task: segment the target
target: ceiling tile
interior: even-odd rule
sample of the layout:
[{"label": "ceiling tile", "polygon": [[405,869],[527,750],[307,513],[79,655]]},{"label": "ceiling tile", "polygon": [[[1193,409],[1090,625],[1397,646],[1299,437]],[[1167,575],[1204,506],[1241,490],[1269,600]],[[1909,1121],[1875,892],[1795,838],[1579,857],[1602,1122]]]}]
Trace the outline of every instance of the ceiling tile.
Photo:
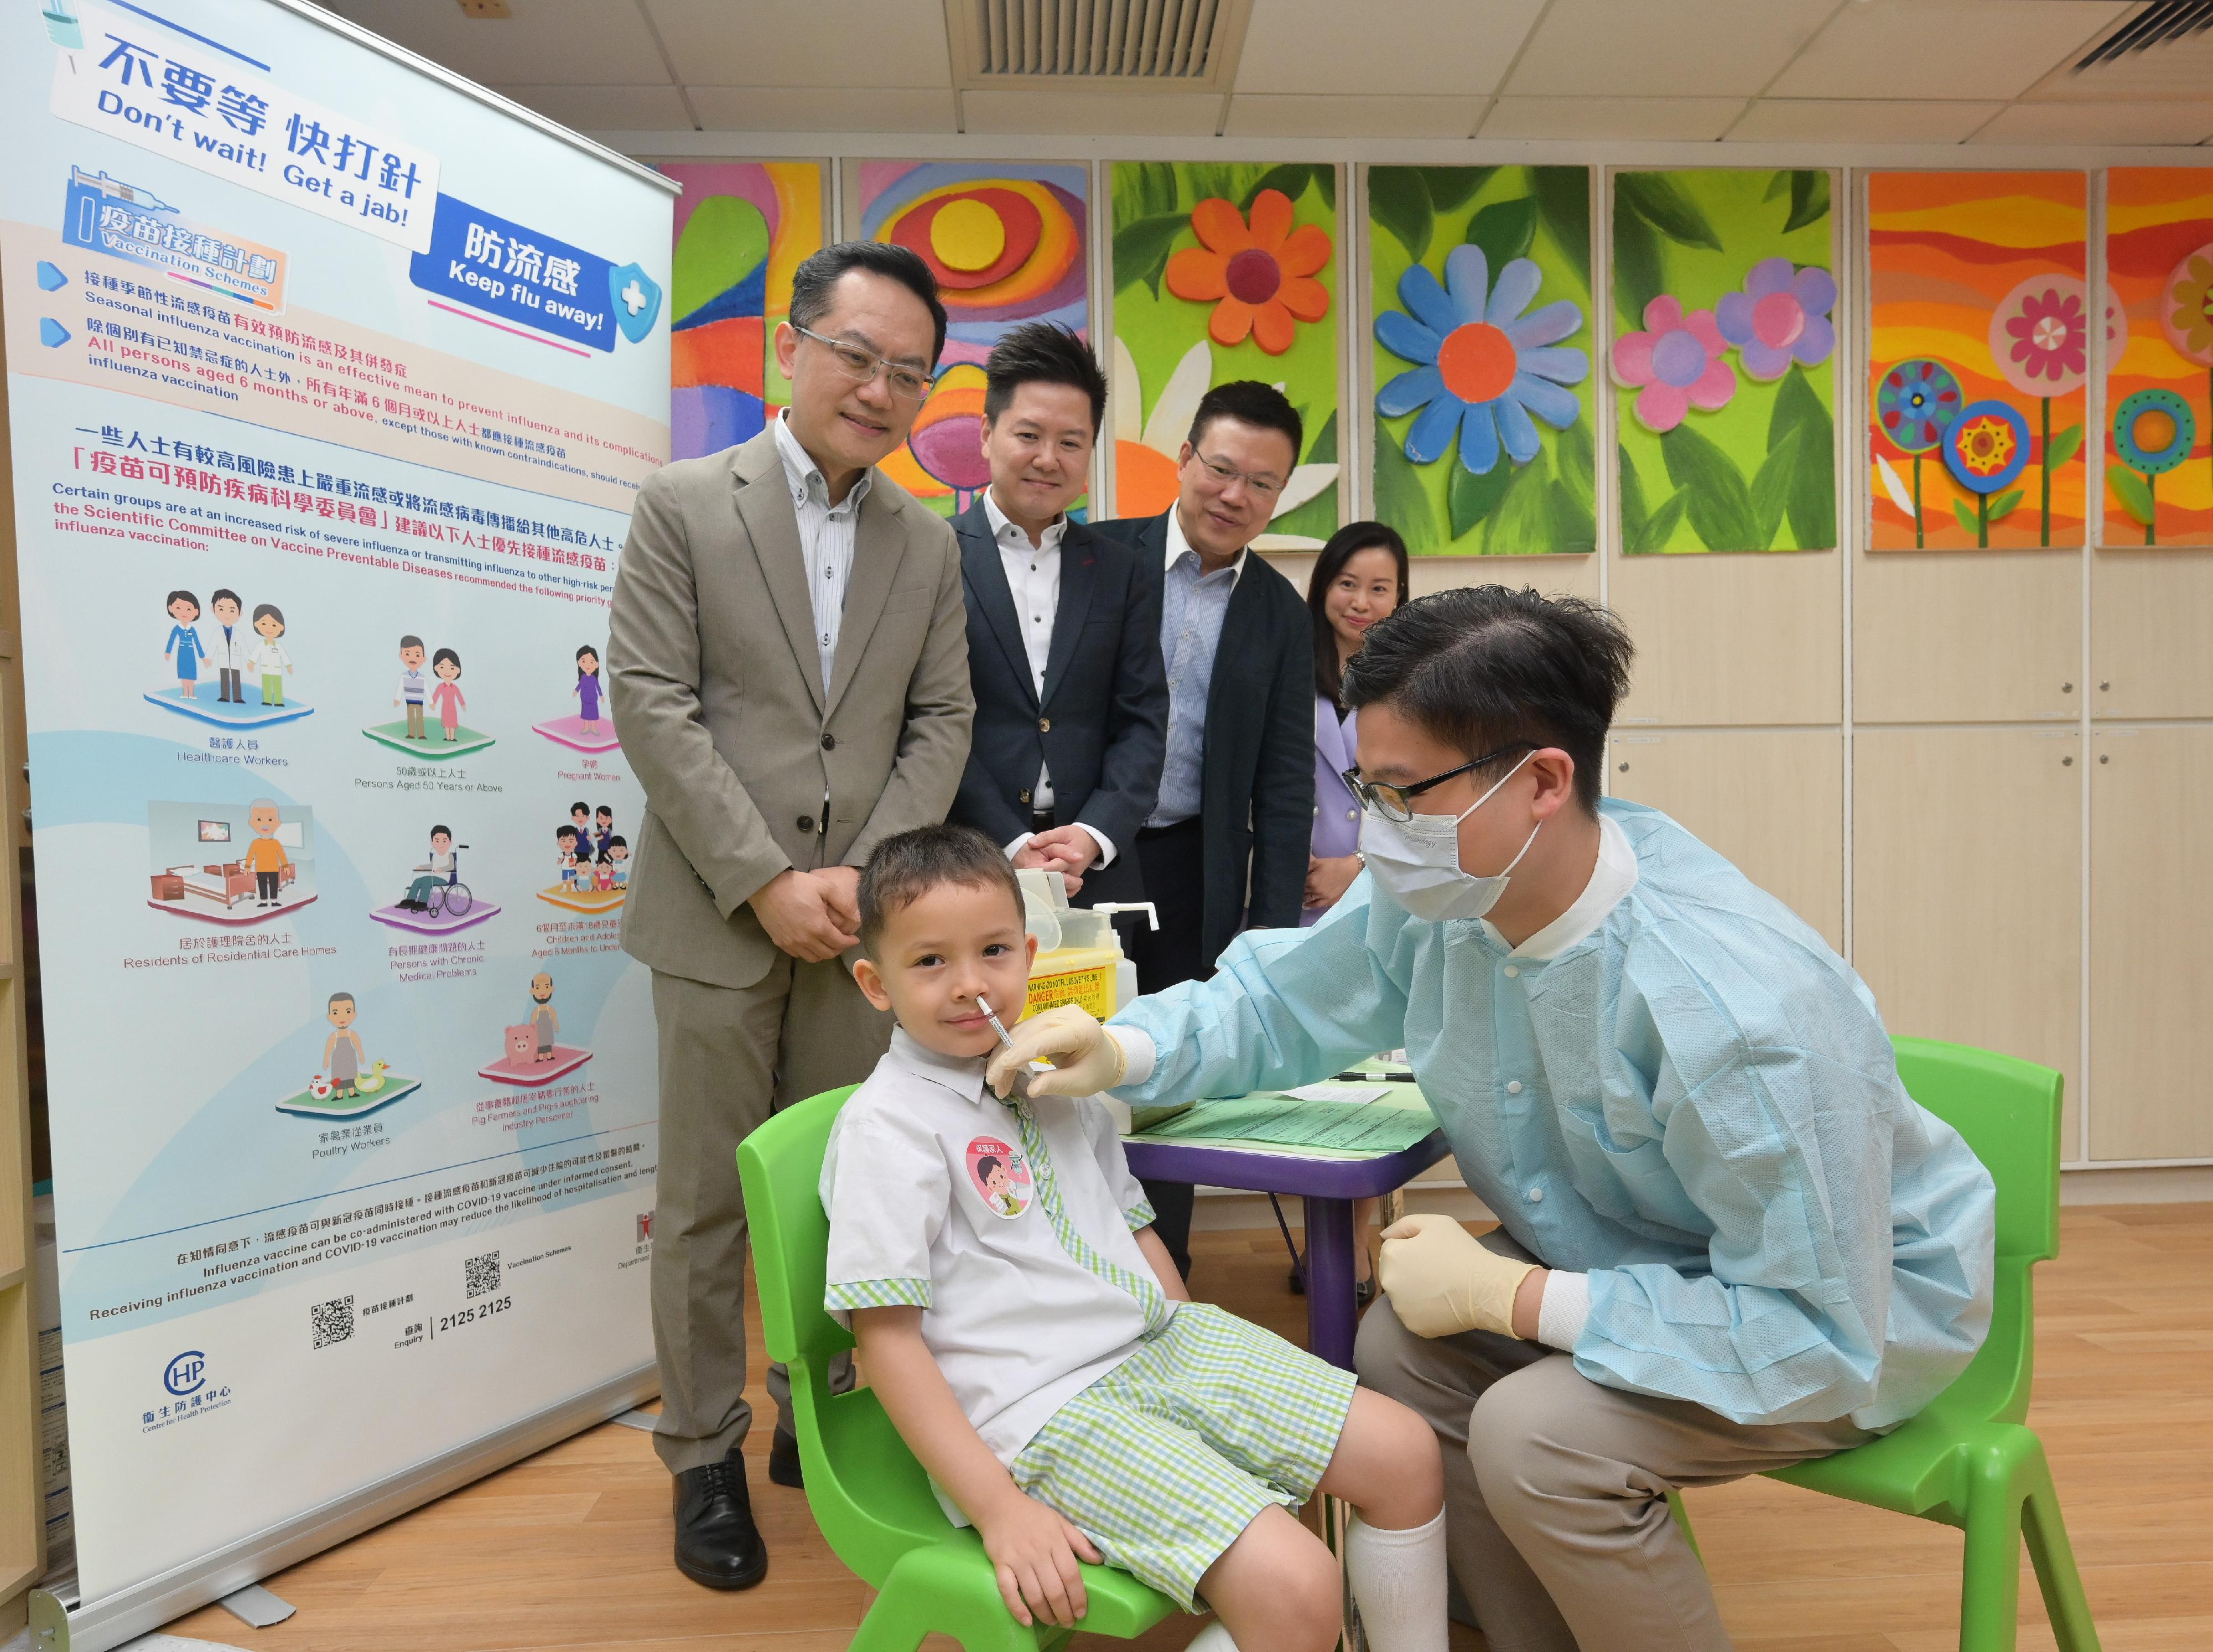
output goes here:
[{"label": "ceiling tile", "polygon": [[650,86],[505,86],[494,88],[504,96],[578,131],[689,131],[693,125],[675,88],[665,83]]},{"label": "ceiling tile", "polygon": [[2035,83],[2063,59],[2068,59],[2128,9],[2125,0],[1869,0],[1844,6],[1769,89],[1771,95],[1792,98],[2011,99]]},{"label": "ceiling tile", "polygon": [[1213,137],[1216,132],[1223,100],[1219,94],[1189,93],[1080,93],[1018,90],[971,90],[961,94],[962,130],[972,133],[1053,134],[1124,136]]},{"label": "ceiling tile", "polygon": [[1543,0],[1392,0],[1387,7],[1346,3],[1346,0],[1255,0],[1239,63],[1235,90],[1240,93],[1478,95],[1493,91],[1544,6]]},{"label": "ceiling tile", "polygon": [[1477,136],[1484,139],[1535,140],[1707,141],[1719,138],[1746,107],[1742,98],[1542,98],[1502,96],[1497,100]]},{"label": "ceiling tile", "polygon": [[1756,101],[1725,136],[1731,141],[1801,142],[1886,143],[1962,142],[2006,106],[1996,101],[1923,101],[1872,100],[1792,100],[1770,98]]},{"label": "ceiling tile", "polygon": [[482,83],[546,85],[564,83],[632,84],[668,83],[668,70],[632,0],[511,0],[513,15],[507,19],[472,19],[452,0],[322,0],[327,9]]},{"label": "ceiling tile", "polygon": [[1257,94],[1241,94],[1232,97],[1227,130],[1228,136],[1269,137],[1316,137],[1462,138],[1471,136],[1490,101],[1483,97]]},{"label": "ceiling tile", "polygon": [[893,89],[840,89],[692,86],[685,89],[704,129],[718,131],[956,131],[954,97],[950,90]]},{"label": "ceiling tile", "polygon": [[950,88],[952,82],[943,7],[919,0],[797,0],[794,3],[731,5],[729,0],[642,0],[686,82],[800,88]]},{"label": "ceiling tile", "polygon": [[2186,103],[2155,100],[2120,103],[2019,103],[2006,108],[1969,141],[1978,143],[2025,143],[2196,144],[2213,136],[2213,102]]},{"label": "ceiling tile", "polygon": [[1838,0],[1695,0],[1695,3],[1621,3],[1621,0],[1554,0],[1513,69],[1504,91],[1515,95],[1587,96],[1608,94],[1679,96],[1747,96],[1759,93],[1835,11]]}]

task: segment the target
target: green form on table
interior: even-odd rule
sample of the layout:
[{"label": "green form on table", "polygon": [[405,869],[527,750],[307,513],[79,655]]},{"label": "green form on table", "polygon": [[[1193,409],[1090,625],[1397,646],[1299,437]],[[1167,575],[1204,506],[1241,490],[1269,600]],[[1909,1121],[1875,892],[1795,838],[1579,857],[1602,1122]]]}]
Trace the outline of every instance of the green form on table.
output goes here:
[{"label": "green form on table", "polygon": [[1326,1082],[1289,1093],[1265,1091],[1235,1099],[1200,1100],[1167,1118],[1148,1121],[1136,1134],[1146,1139],[1203,1143],[1347,1156],[1366,1156],[1403,1150],[1424,1140],[1437,1125],[1417,1086],[1404,1083],[1347,1083]]}]

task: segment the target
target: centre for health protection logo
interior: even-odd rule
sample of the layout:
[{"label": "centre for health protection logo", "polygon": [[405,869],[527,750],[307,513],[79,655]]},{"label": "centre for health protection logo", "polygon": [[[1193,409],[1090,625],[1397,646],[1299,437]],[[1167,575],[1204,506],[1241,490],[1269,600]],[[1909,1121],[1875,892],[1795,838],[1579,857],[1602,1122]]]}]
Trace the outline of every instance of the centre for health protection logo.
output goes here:
[{"label": "centre for health protection logo", "polygon": [[1008,1220],[1018,1217],[1027,1209],[1034,1198],[1034,1189],[1027,1161],[1008,1143],[989,1136],[978,1136],[968,1144],[964,1156],[972,1186],[993,1214]]},{"label": "centre for health protection logo", "polygon": [[205,1384],[206,1356],[202,1350],[186,1350],[174,1356],[163,1371],[163,1386],[170,1394],[177,1396],[190,1395]]}]

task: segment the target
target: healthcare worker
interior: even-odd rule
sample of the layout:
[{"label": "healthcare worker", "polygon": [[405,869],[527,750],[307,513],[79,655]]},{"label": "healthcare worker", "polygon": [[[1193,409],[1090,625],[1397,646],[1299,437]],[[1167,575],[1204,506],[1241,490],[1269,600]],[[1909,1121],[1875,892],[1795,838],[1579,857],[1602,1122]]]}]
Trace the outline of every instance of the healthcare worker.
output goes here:
[{"label": "healthcare worker", "polygon": [[1411,1216],[1384,1234],[1381,1300],[1363,1319],[1356,1356],[1363,1381],[1420,1410],[1444,1446],[1452,1568],[1492,1652],[1709,1652],[1728,1645],[1705,1574],[1664,1502],[1669,1487],[1711,1484],[1856,1446],[1908,1418],[1959,1375],[1986,1334],[1991,1307],[1995,1188],[1962,1138],[1906,1095],[1871,995],[1813,930],[1666,815],[1598,795],[1603,745],[1632,651],[1617,622],[1587,603],[1491,586],[1419,598],[1375,627],[1344,674],[1343,699],[1356,708],[1365,870],[1326,919],[1308,930],[1247,931],[1228,947],[1214,977],[1136,1001],[1106,1029],[1070,1008],[1021,1022],[991,1075],[1042,1055],[1060,1070],[1031,1081],[1034,1092],[1114,1091],[1132,1103],[1303,1085],[1376,1051],[1404,1045],[1469,1186],[1503,1223],[1480,1241],[1443,1216]]}]

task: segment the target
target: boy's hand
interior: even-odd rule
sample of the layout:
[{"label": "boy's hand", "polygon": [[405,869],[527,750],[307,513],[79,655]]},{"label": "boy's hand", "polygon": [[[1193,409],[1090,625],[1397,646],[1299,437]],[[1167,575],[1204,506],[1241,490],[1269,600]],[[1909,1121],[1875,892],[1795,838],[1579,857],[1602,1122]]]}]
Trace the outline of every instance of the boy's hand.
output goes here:
[{"label": "boy's hand", "polygon": [[1060,1627],[1073,1627],[1086,1613],[1088,1604],[1076,1560],[1100,1564],[1102,1557],[1086,1535],[1061,1515],[1019,1491],[978,1520],[978,1528],[1005,1604],[1018,1623],[1029,1627],[1039,1616]]}]

